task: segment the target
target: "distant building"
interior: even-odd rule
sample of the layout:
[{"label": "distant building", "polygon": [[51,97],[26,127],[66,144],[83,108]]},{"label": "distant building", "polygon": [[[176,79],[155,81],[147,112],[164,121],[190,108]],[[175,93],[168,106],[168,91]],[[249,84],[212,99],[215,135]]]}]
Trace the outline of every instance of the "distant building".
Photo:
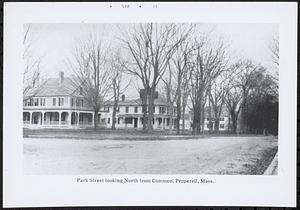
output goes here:
[{"label": "distant building", "polygon": [[[143,108],[141,99],[126,100],[124,95],[122,95],[122,99],[119,102],[116,114],[115,123],[116,128],[130,128],[143,129]],[[153,126],[154,129],[170,129],[174,129],[176,126],[176,112],[175,107],[173,111],[169,110],[167,103],[164,99],[160,97],[154,100],[153,113],[154,111]],[[101,126],[111,127],[112,121],[113,106],[111,104],[105,106],[106,112],[101,112]]]},{"label": "distant building", "polygon": [[[225,106],[224,108],[219,119],[219,131],[228,131],[229,129],[230,120],[226,111]],[[213,131],[216,125],[214,120],[213,113],[211,113],[211,121],[209,118],[209,108],[207,107],[205,107],[204,129],[204,131],[209,131],[211,126],[211,130]],[[193,122],[193,112],[191,111],[185,113],[185,129],[186,131],[190,131],[192,130]],[[180,127],[181,129],[183,125],[183,121],[181,118],[180,123]]]}]

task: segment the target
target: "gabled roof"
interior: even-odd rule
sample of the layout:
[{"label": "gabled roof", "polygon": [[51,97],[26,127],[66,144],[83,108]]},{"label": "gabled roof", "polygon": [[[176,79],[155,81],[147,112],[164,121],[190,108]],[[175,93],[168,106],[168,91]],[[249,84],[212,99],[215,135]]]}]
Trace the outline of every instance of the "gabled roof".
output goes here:
[{"label": "gabled roof", "polygon": [[[120,106],[128,106],[133,105],[131,106],[138,105],[142,105],[142,101],[139,97],[138,99],[131,99],[123,101],[120,100],[118,104]],[[161,97],[158,97],[158,98],[154,100],[154,105],[167,105],[167,100]],[[113,103],[112,101],[111,103]]]},{"label": "gabled roof", "polygon": [[64,78],[62,83],[60,85],[60,79],[58,78],[50,78],[48,79],[39,86],[30,90],[26,95],[27,96],[45,97],[50,96],[71,96],[69,95],[80,97],[80,96],[78,92],[78,88],[75,83],[71,78],[65,77],[67,78]]},{"label": "gabled roof", "polygon": [[[79,94],[79,91],[78,82],[76,82],[75,78],[65,77],[60,85],[60,79],[58,78],[50,78],[48,79],[39,86],[30,90],[26,95],[26,97],[30,97],[32,96],[37,97],[64,96],[82,97],[83,96]],[[124,101],[120,100],[118,105],[121,106],[129,106],[142,105],[142,102],[140,98],[136,98],[138,99],[127,99]],[[167,100],[160,96],[158,98],[154,100],[154,104],[157,105],[167,105]],[[107,102],[107,105],[112,105],[114,101],[109,101],[111,102]]]}]

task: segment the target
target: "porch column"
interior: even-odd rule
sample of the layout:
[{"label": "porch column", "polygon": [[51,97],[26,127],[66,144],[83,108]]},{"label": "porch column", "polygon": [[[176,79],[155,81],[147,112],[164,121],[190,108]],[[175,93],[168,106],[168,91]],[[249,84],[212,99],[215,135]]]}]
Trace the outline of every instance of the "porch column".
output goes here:
[{"label": "porch column", "polygon": [[140,117],[137,117],[137,128],[140,128]]},{"label": "porch column", "polygon": [[59,125],[61,125],[61,113],[63,112],[58,112],[59,116]]},{"label": "porch column", "polygon": [[43,111],[41,114],[42,118],[41,116],[42,119],[41,120],[41,125],[44,125],[44,116],[45,112]]},{"label": "porch column", "polygon": [[68,112],[68,125],[71,126],[71,122],[72,112]]},{"label": "porch column", "polygon": [[29,114],[30,112],[30,119],[29,117],[30,121],[30,126],[32,123],[32,112],[30,110]]},{"label": "porch column", "polygon": [[[80,112],[76,112],[77,114],[77,118],[76,125],[79,126],[79,118]],[[75,118],[76,118],[76,117],[75,116]]]}]

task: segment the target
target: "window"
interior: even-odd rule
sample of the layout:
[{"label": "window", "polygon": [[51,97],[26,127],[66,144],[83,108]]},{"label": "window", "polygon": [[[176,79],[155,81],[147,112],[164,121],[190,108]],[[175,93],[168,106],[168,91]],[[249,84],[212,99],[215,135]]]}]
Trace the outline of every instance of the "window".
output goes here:
[{"label": "window", "polygon": [[129,113],[129,107],[127,105],[125,111],[127,113]]},{"label": "window", "polygon": [[118,118],[118,124],[120,124],[120,118]]},{"label": "window", "polygon": [[24,104],[26,105],[24,106],[30,106],[30,100],[26,100]]},{"label": "window", "polygon": [[58,102],[58,106],[63,106],[64,104],[64,98],[59,98]]},{"label": "window", "polygon": [[134,111],[135,109],[135,113],[138,113],[138,107],[136,105]]},{"label": "window", "polygon": [[153,106],[153,113],[155,113],[155,106]]},{"label": "window", "polygon": [[83,95],[83,89],[80,85],[79,92],[80,93],[78,94]]},{"label": "window", "polygon": [[44,99],[40,98],[40,106],[43,106],[43,100]]},{"label": "window", "polygon": [[33,105],[35,106],[39,106],[39,98],[35,98],[34,100],[33,98]]},{"label": "window", "polygon": [[220,129],[224,129],[225,128],[224,124],[220,124]]},{"label": "window", "polygon": [[223,117],[219,119],[221,120],[219,121],[224,121],[224,117]]},{"label": "window", "polygon": [[82,99],[81,101],[81,105],[83,108],[84,104],[84,101]]},{"label": "window", "polygon": [[166,112],[166,107],[162,106],[160,106],[159,109],[159,113],[161,114],[165,114]]},{"label": "window", "polygon": [[74,98],[71,98],[71,105],[73,108],[74,104]]},{"label": "window", "polygon": [[56,98],[53,98],[53,106],[56,106]]},{"label": "window", "polygon": [[109,120],[107,121],[109,125],[110,123],[110,118],[106,118]]},{"label": "window", "polygon": [[116,110],[116,112],[119,112],[120,108],[119,105]]}]

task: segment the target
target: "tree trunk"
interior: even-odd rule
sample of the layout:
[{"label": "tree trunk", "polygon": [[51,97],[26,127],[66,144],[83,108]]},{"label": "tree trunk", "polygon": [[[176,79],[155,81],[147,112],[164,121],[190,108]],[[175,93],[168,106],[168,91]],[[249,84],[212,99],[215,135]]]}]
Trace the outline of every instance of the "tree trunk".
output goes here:
[{"label": "tree trunk", "polygon": [[171,117],[170,116],[169,123],[169,131],[171,132],[173,128],[172,125],[172,121],[174,112],[174,108],[172,104],[170,102],[169,107],[169,113]]},{"label": "tree trunk", "polygon": [[208,115],[209,119],[209,133],[211,133],[213,128],[212,126],[212,122],[211,109],[211,104],[209,99],[209,117]]},{"label": "tree trunk", "polygon": [[97,108],[98,109],[94,109],[94,130],[97,130],[98,120],[98,115],[99,109]]},{"label": "tree trunk", "polygon": [[215,118],[214,121],[215,121],[214,128],[214,133],[219,133],[219,126],[220,122],[219,124],[219,118]]},{"label": "tree trunk", "polygon": [[182,132],[185,132],[185,106],[183,103],[182,112]]},{"label": "tree trunk", "polygon": [[115,121],[116,116],[116,112],[118,104],[118,102],[119,101],[115,100],[113,108],[112,119],[112,125],[111,129],[114,130],[116,129],[115,125],[116,123],[116,119]]},{"label": "tree trunk", "polygon": [[151,88],[149,92],[149,96],[148,109],[148,132],[152,132],[153,130],[153,117],[154,119],[153,113],[154,99],[154,95],[155,89],[153,88]]},{"label": "tree trunk", "polygon": [[143,113],[143,131],[146,132],[147,130],[147,125],[146,121],[147,117],[147,94],[145,94],[143,100],[142,98]]},{"label": "tree trunk", "polygon": [[202,128],[201,133],[204,134],[205,124],[204,126],[205,118],[205,104],[203,104],[205,103],[201,104],[201,122]]},{"label": "tree trunk", "polygon": [[[214,128],[214,133],[219,133],[220,117],[222,111],[219,112],[218,107],[219,106],[215,106],[214,108],[213,106],[214,120],[215,124],[214,122],[214,126],[213,130]],[[222,110],[221,108],[220,110]]]},{"label": "tree trunk", "polygon": [[200,134],[201,128],[201,106],[197,105],[195,105],[194,108],[193,119],[194,117],[193,122],[193,133],[196,134]]},{"label": "tree trunk", "polygon": [[177,117],[176,121],[177,123],[176,130],[176,134],[179,135],[180,133],[180,126],[181,110],[181,92],[179,89],[178,93],[180,94],[176,97],[178,97],[177,100],[177,104],[176,102],[177,108]]},{"label": "tree trunk", "polygon": [[236,134],[237,128],[237,118],[236,114],[234,110],[231,111],[232,126],[232,133]]}]

